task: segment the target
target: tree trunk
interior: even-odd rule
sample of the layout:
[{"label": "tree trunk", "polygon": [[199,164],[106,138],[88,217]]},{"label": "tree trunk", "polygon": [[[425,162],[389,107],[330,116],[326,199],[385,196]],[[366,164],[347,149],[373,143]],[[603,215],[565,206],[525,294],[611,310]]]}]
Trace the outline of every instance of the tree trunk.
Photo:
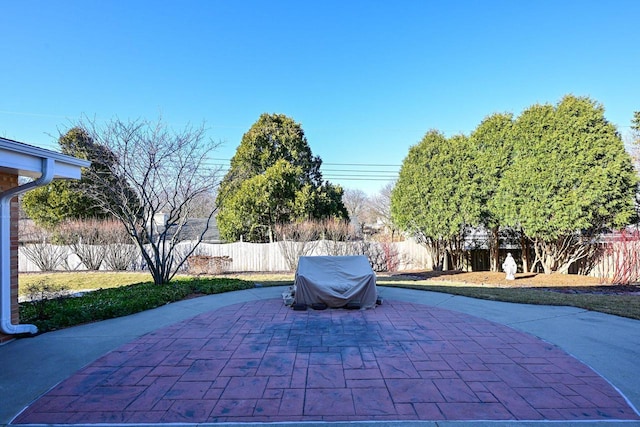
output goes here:
[{"label": "tree trunk", "polygon": [[543,268],[545,274],[551,274],[554,270],[556,262],[556,258],[551,252],[549,247],[547,243],[538,241],[534,241],[534,247],[536,258],[541,264]]},{"label": "tree trunk", "polygon": [[499,233],[499,227],[495,225],[490,231],[490,239],[489,243],[490,253],[490,268],[492,272],[496,272],[500,271],[499,268],[499,252],[500,248]]},{"label": "tree trunk", "polygon": [[523,273],[529,273],[530,257],[529,242],[525,235],[521,235],[520,240],[522,264]]}]

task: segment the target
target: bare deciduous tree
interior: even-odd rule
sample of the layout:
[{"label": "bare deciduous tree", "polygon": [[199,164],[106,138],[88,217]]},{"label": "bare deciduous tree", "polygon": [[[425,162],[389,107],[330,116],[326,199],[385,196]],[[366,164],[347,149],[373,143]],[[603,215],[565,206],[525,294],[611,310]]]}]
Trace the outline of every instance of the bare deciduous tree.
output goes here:
[{"label": "bare deciduous tree", "polygon": [[390,240],[393,242],[398,231],[392,222],[391,213],[391,193],[396,182],[390,182],[380,189],[380,191],[369,199],[368,208],[368,222],[374,224],[378,223],[383,227],[385,232],[390,234]]},{"label": "bare deciduous tree", "polygon": [[201,194],[190,201],[189,209],[193,218],[207,218],[211,212],[215,210],[216,205],[215,204],[216,195],[213,191]]},{"label": "bare deciduous tree", "polygon": [[369,201],[368,197],[364,191],[356,189],[345,189],[342,198],[343,203],[348,211],[351,223],[358,234],[361,235],[363,227],[365,223],[365,212]]},{"label": "bare deciduous tree", "polygon": [[[105,210],[121,221],[130,237],[140,249],[142,257],[156,284],[163,284],[170,281],[201,242],[214,214],[215,208],[208,214],[206,224],[188,253],[183,254],[176,250],[181,230],[192,216],[196,201],[213,192],[218,182],[219,169],[212,166],[208,156],[220,145],[206,138],[204,126],[194,127],[189,126],[178,132],[171,131],[161,120],[154,122],[144,120],[124,121],[115,119],[100,127],[95,121],[86,120],[79,124],[91,137],[95,145],[92,150],[100,152],[101,156],[93,156],[91,160],[100,159],[101,167],[90,170],[93,185],[86,189],[88,195]],[[158,226],[156,221],[159,216],[165,220]]]}]

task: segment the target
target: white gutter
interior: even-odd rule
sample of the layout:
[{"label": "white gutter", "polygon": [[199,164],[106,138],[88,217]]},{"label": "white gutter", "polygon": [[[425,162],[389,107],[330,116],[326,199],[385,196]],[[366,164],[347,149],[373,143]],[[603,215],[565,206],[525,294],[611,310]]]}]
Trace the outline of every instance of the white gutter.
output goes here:
[{"label": "white gutter", "polygon": [[41,169],[42,173],[40,177],[36,180],[10,189],[0,193],[0,296],[0,330],[6,334],[10,335],[28,333],[33,334],[37,333],[38,329],[35,325],[23,324],[16,325],[12,324],[11,313],[11,291],[10,287],[11,273],[11,246],[10,239],[11,199],[18,195],[34,188],[48,184],[53,180],[55,173],[55,159],[48,157],[42,159]]}]

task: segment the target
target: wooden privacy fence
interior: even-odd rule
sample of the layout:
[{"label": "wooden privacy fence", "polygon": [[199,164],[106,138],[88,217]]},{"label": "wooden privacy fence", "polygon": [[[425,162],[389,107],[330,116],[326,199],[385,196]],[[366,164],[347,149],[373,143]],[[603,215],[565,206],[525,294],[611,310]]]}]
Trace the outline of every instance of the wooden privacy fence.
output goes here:
[{"label": "wooden privacy fence", "polygon": [[[212,244],[202,243],[197,247],[193,264],[203,268],[203,260],[210,258],[224,272],[273,272],[294,270],[299,255],[367,255],[377,271],[392,270],[402,271],[418,269],[431,269],[431,258],[426,248],[411,240],[391,243],[369,242],[335,242],[323,240],[305,243],[293,242],[256,243],[239,242],[224,244]],[[62,270],[71,271],[88,269],[71,247],[46,244],[30,244],[19,248],[19,272],[35,272],[49,270]],[[123,252],[132,253],[128,270],[140,270],[145,268],[141,258],[132,245],[122,245]],[[187,241],[181,243],[177,248],[178,256],[188,251],[194,243]],[[100,269],[105,270],[113,269],[103,263]],[[118,250],[112,244],[109,250],[114,251]]]}]

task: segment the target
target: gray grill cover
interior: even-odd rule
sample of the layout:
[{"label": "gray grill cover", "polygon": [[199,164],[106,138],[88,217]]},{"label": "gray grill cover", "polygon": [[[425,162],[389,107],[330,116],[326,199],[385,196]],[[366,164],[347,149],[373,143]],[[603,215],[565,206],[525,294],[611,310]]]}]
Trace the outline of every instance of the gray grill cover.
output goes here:
[{"label": "gray grill cover", "polygon": [[310,305],[316,303],[323,303],[330,307],[336,308],[345,306],[350,302],[359,302],[362,308],[371,308],[375,306],[377,298],[376,277],[366,257],[362,256],[308,256],[299,258],[295,279],[296,292],[295,297],[295,302]]}]

